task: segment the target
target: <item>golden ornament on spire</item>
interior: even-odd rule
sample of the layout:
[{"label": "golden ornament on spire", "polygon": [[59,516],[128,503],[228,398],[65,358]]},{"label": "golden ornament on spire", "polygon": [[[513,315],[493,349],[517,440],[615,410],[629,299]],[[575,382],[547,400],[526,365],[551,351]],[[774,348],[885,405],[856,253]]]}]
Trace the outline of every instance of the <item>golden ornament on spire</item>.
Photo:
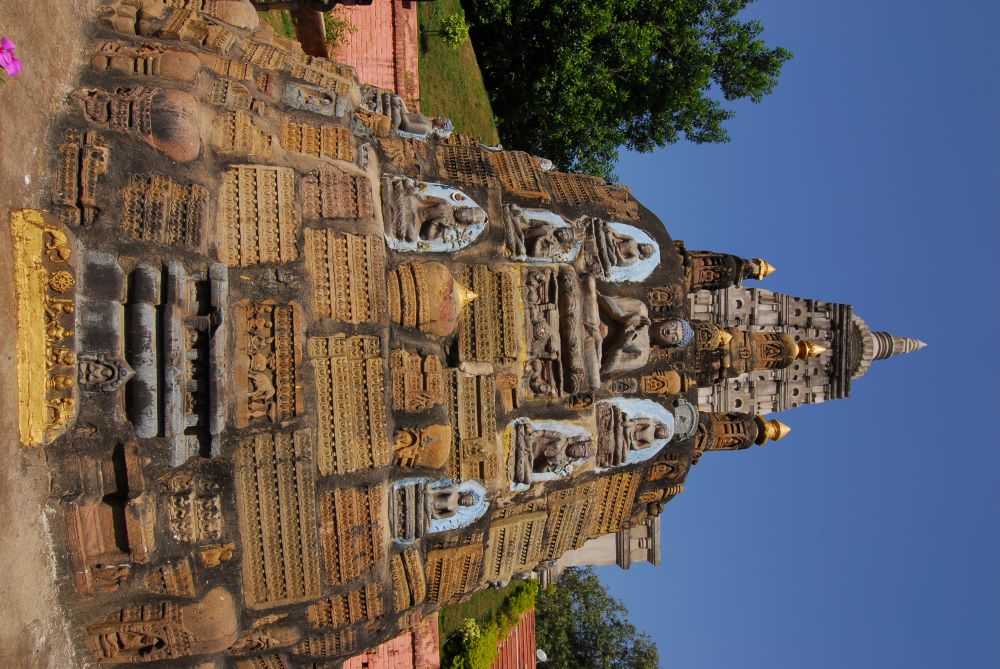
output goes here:
[{"label": "golden ornament on spire", "polygon": [[768,441],[776,441],[780,440],[789,434],[792,428],[788,425],[776,419],[766,420],[758,416],[756,421],[760,429],[757,437],[755,441],[758,445],[762,445]]},{"label": "golden ornament on spire", "polygon": [[728,346],[732,339],[733,339],[733,335],[724,328],[720,328],[719,333],[719,347],[723,347]]},{"label": "golden ornament on spire", "polygon": [[797,357],[799,359],[805,359],[817,357],[828,350],[826,347],[811,341],[804,341],[806,340],[798,342]]},{"label": "golden ornament on spire", "polygon": [[776,267],[764,260],[759,258],[754,259],[758,266],[758,270],[755,278],[758,280],[762,280],[776,271]]},{"label": "golden ornament on spire", "polygon": [[478,294],[469,289],[460,283],[456,281],[454,283],[454,289],[459,305],[460,310],[464,309],[468,304],[477,299]]}]

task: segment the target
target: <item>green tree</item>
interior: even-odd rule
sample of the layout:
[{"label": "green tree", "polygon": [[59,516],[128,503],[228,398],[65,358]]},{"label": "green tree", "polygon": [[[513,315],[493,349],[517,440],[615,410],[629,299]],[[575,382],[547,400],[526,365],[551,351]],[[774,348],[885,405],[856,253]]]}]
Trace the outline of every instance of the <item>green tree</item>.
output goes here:
[{"label": "green tree", "polygon": [[602,669],[609,667],[624,669],[658,669],[659,655],[656,645],[646,633],[639,632],[627,619],[627,611],[621,602],[610,595],[601,581],[591,569],[569,569],[563,574],[558,583],[538,593],[536,600],[536,635],[538,647],[546,652],[549,658],[548,669]]},{"label": "green tree", "polygon": [[752,0],[465,0],[472,24],[471,35],[483,70],[503,142],[554,160],[563,169],[609,176],[621,146],[645,153],[683,138],[696,142],[722,142],[730,139],[723,123],[735,115],[720,99],[761,101],[775,86],[783,64],[793,55],[784,48],[769,48],[760,37],[763,27],[757,20],[741,21],[737,16]]}]

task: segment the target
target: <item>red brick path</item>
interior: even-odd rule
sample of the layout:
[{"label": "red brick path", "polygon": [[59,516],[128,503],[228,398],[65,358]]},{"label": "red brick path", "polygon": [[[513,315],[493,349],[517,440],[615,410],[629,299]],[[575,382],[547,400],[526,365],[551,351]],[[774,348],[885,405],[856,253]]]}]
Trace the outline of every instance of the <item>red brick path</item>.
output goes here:
[{"label": "red brick path", "polygon": [[491,669],[536,669],[535,611],[531,610],[522,614],[517,625],[510,630],[505,640],[498,644],[498,658],[491,664]]},{"label": "red brick path", "polygon": [[335,11],[357,29],[345,37],[332,53],[334,59],[352,65],[357,68],[361,81],[394,91],[409,101],[419,101],[417,3],[406,0],[375,0],[371,6],[338,7]]},{"label": "red brick path", "polygon": [[344,663],[342,669],[440,669],[439,647],[438,615],[432,614],[413,630],[406,632],[383,644],[373,651],[351,658]]}]

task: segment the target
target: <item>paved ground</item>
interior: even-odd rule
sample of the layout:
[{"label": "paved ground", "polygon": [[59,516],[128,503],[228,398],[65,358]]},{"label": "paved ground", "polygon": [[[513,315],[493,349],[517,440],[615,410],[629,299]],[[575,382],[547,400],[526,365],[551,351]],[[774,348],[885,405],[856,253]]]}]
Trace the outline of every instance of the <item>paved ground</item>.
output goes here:
[{"label": "paved ground", "polygon": [[23,63],[24,73],[0,86],[0,322],[8,323],[7,335],[0,338],[0,458],[0,666],[22,669],[67,669],[83,665],[73,656],[67,631],[56,603],[54,562],[48,539],[49,518],[43,505],[49,484],[42,450],[23,451],[17,443],[17,407],[12,302],[10,238],[7,213],[12,208],[44,208],[48,180],[44,147],[49,122],[68,92],[81,64],[81,27],[93,0],[4,0],[0,2],[0,34],[9,36],[17,45],[16,53]]},{"label": "paved ground", "polygon": [[360,80],[396,92],[408,100],[419,100],[417,3],[406,0],[375,0],[371,6],[339,7],[335,11],[352,24],[355,28],[336,49],[333,55],[334,59],[353,65],[358,69]]}]

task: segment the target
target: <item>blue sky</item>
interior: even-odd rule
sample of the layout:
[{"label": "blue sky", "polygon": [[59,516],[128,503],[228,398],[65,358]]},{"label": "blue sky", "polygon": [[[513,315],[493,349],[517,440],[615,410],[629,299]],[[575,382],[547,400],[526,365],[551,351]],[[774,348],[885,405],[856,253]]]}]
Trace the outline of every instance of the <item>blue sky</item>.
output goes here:
[{"label": "blue sky", "polygon": [[604,568],[598,572],[631,610],[633,622],[657,640],[665,668],[999,667],[1000,549],[997,533],[1000,506],[1000,420],[997,295],[1000,152],[999,3],[864,2],[856,0],[831,3],[761,0],[749,14],[762,20],[768,42],[795,51],[775,92],[758,105],[741,105],[730,127],[733,142],[722,145],[678,145],[650,154],[625,156],[618,169],[621,180],[688,246],[764,257],[779,268],[761,287],[852,305],[872,328],[924,339],[927,349],[879,363],[854,384],[852,398],[779,414],[795,431],[782,442],[742,452],[709,454],[691,472],[684,492],[663,513],[662,567]]}]

